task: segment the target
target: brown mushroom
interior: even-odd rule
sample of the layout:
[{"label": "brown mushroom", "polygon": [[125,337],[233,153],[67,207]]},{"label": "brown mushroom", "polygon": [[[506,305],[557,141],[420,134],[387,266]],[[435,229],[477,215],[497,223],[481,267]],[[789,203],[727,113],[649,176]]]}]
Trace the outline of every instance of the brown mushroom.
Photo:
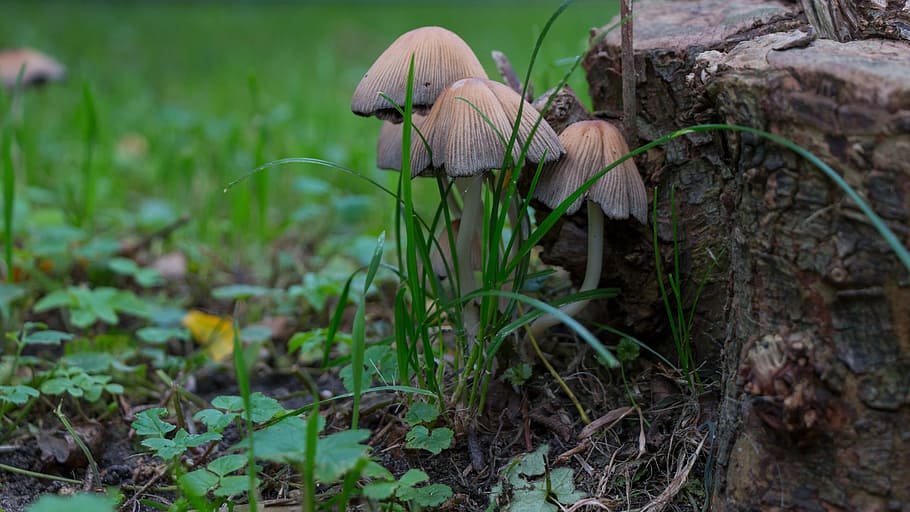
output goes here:
[{"label": "brown mushroom", "polygon": [[65,67],[53,58],[36,50],[28,48],[15,49],[0,51],[0,79],[5,87],[10,88],[15,87],[21,68],[25,67],[22,78],[22,86],[28,86],[39,85],[47,82],[64,80],[66,73]]},{"label": "brown mushroom", "polygon": [[[565,158],[555,163],[544,166],[533,196],[550,208],[556,208],[586,182],[602,170],[630,151],[619,129],[604,120],[588,120],[570,125],[558,136],[566,150]],[[585,276],[579,291],[587,291],[595,289],[599,283],[603,258],[603,233],[604,215],[613,219],[625,219],[631,215],[642,223],[647,223],[647,197],[644,184],[632,159],[627,159],[598,180],[567,209],[566,214],[574,214],[586,201],[588,217],[588,256]],[[555,317],[548,314],[540,317],[531,324],[531,333],[536,336],[560,321]],[[568,315],[573,317],[584,308],[588,301],[578,301],[559,308]]]},{"label": "brown mushroom", "polygon": [[[488,171],[502,167],[506,157],[506,148],[519,108],[523,102],[522,115],[511,156],[517,162],[523,146],[527,143],[526,159],[533,162],[557,160],[564,151],[555,133],[542,119],[532,139],[530,130],[540,117],[539,113],[517,93],[505,85],[483,78],[466,78],[451,84],[439,97],[421,126],[427,144],[413,144],[411,150],[412,177],[438,169],[456,180],[456,185],[464,200],[463,212],[455,252],[461,261],[469,262],[470,249],[474,239],[480,231],[484,208],[481,197],[484,176]],[[469,264],[459,265],[459,281],[461,294],[466,294],[475,289],[474,270]]]},{"label": "brown mushroom", "polygon": [[[405,101],[410,60],[414,56],[413,108],[416,113],[425,113],[448,85],[462,78],[487,76],[481,64],[469,46],[456,34],[442,27],[431,26],[414,29],[400,36],[380,55],[364,76],[354,92],[351,108],[354,113],[363,116],[373,116],[400,124],[402,118],[395,105],[403,106]],[[394,103],[382,95],[388,96]]]}]

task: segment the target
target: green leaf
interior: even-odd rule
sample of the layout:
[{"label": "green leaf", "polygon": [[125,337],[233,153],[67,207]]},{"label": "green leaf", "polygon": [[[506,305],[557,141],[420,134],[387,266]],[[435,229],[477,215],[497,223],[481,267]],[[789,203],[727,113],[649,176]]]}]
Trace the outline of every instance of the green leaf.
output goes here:
[{"label": "green leaf", "polygon": [[375,500],[384,500],[392,496],[398,486],[398,483],[393,481],[378,481],[363,485],[362,492],[364,497]]},{"label": "green leaf", "polygon": [[43,297],[42,299],[38,300],[33,307],[33,311],[37,313],[45,312],[56,308],[73,305],[73,297],[67,288],[66,290],[57,290]]},{"label": "green leaf", "polygon": [[27,512],[59,512],[63,510],[70,512],[114,512],[118,499],[116,496],[107,496],[96,494],[81,493],[68,497],[63,497],[49,494],[41,496],[37,501],[26,509]]},{"label": "green leaf", "polygon": [[412,427],[420,423],[431,423],[436,420],[440,413],[437,406],[423,402],[415,402],[408,411],[404,419]]},{"label": "green leaf", "polygon": [[160,285],[164,283],[164,279],[161,275],[159,271],[153,268],[140,268],[133,276],[136,283],[145,288],[147,288]]},{"label": "green leaf", "polygon": [[145,327],[135,332],[139,339],[147,343],[160,344],[166,343],[168,340],[173,339],[185,340],[189,339],[189,332],[184,328],[172,328],[150,327]]},{"label": "green leaf", "polygon": [[208,469],[220,477],[224,477],[246,466],[248,460],[246,455],[236,454],[219,457],[207,465]]},{"label": "green leaf", "polygon": [[200,469],[182,475],[179,479],[180,486],[196,496],[203,496],[213,487],[219,482],[218,476],[204,469]]},{"label": "green leaf", "polygon": [[27,335],[23,338],[22,342],[26,344],[47,344],[58,345],[62,342],[71,340],[74,336],[68,333],[54,330],[41,330]]},{"label": "green leaf", "polygon": [[327,483],[336,481],[348,471],[354,468],[363,456],[367,455],[369,447],[360,443],[368,439],[371,431],[363,429],[342,431],[319,439],[317,443],[315,474],[321,482]]},{"label": "green leaf", "polygon": [[237,300],[270,295],[274,290],[265,287],[239,284],[240,285],[231,285],[214,288],[211,293],[213,298],[220,300]]},{"label": "green leaf", "polygon": [[513,512],[556,512],[559,510],[557,506],[547,501],[547,493],[545,488],[533,487],[531,488],[513,492],[512,499],[506,511]]},{"label": "green leaf", "polygon": [[0,386],[0,402],[10,402],[17,405],[22,405],[29,401],[30,398],[38,397],[40,395],[39,391],[29,386],[23,385],[15,385],[13,386]]},{"label": "green leaf", "polygon": [[[224,497],[236,495],[247,491],[250,483],[249,476],[245,474],[243,475],[235,475],[222,478],[218,486],[213,492],[214,495]],[[261,482],[257,477],[254,484],[258,487]]]},{"label": "green leaf", "polygon": [[437,483],[422,487],[408,487],[400,488],[396,494],[401,499],[413,503],[422,507],[435,507],[440,505],[452,496],[453,492],[449,486]]},{"label": "green leaf", "polygon": [[528,476],[537,476],[544,475],[546,471],[546,467],[544,459],[549,450],[548,444],[542,444],[538,449],[533,452],[521,456],[521,460],[512,468],[513,473]]},{"label": "green leaf", "polygon": [[59,395],[65,392],[70,391],[71,396],[81,396],[82,392],[81,388],[73,387],[73,382],[68,378],[61,377],[50,379],[41,384],[40,389],[43,394]]},{"label": "green leaf", "polygon": [[194,419],[198,420],[207,426],[209,430],[220,432],[229,426],[240,414],[234,413],[227,413],[214,409],[205,409],[198,412],[194,415]]},{"label": "green leaf", "polygon": [[115,273],[128,276],[132,276],[139,270],[139,266],[132,259],[120,257],[109,259],[108,264],[108,268]]},{"label": "green leaf", "polygon": [[629,362],[633,361],[639,357],[640,351],[639,345],[627,337],[623,337],[620,341],[616,349],[616,357],[622,362]]},{"label": "green leaf", "polygon": [[86,310],[73,310],[70,314],[70,322],[76,327],[84,329],[90,326],[96,322],[98,318],[93,312]]},{"label": "green leaf", "polygon": [[153,408],[141,412],[136,415],[136,419],[131,425],[138,435],[143,436],[154,436],[161,437],[177,428],[173,425],[165,422],[160,418],[167,415],[167,410],[164,408]]},{"label": "green leaf", "polygon": [[25,295],[25,289],[19,285],[4,283],[0,283],[0,309],[6,308],[12,303],[21,298]]},{"label": "green leaf", "polygon": [[423,449],[437,455],[443,450],[449,448],[451,445],[454,433],[451,429],[445,427],[433,429],[431,432],[425,426],[416,426],[410,430],[406,436],[407,443],[405,447],[413,449]]},{"label": "green leaf", "polygon": [[[271,419],[280,413],[285,412],[285,410],[278,401],[259,392],[250,394],[251,416],[252,421],[256,423],[262,423]],[[243,412],[243,401],[241,396],[223,395],[217,397],[212,400],[212,405],[217,408],[232,412]]]},{"label": "green leaf", "polygon": [[585,497],[584,492],[576,491],[574,481],[574,474],[572,469],[568,467],[561,467],[550,471],[549,475],[550,483],[550,490],[557,498],[559,502],[567,505],[575,503]]},{"label": "green leaf", "polygon": [[429,480],[429,476],[422,470],[412,468],[400,477],[399,482],[400,485],[406,487],[412,487],[419,483]]},{"label": "green leaf", "polygon": [[240,337],[242,341],[249,343],[261,342],[271,339],[272,335],[272,331],[269,327],[253,325],[245,327],[240,331]]}]

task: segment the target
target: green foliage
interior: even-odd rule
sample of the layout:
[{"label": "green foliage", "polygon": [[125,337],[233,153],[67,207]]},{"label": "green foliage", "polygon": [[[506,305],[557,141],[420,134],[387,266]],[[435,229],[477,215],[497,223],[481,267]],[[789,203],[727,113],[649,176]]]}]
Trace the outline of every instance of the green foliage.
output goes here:
[{"label": "green foliage", "polygon": [[629,337],[623,337],[617,346],[616,351],[617,358],[624,363],[632,362],[638,358],[640,354],[640,346]]},{"label": "green foliage", "polygon": [[138,297],[130,291],[109,287],[101,287],[94,289],[74,286],[52,292],[44,297],[35,304],[34,311],[39,313],[59,308],[68,310],[71,324],[78,328],[86,328],[99,321],[115,326],[119,321],[118,312],[148,319],[151,315],[151,309],[148,303]]},{"label": "green foliage", "polygon": [[141,267],[132,259],[119,257],[108,260],[108,268],[115,273],[133,278],[137,284],[145,288],[157,286],[163,284],[163,279],[159,272],[152,268],[145,268]]},{"label": "green foliage", "polygon": [[417,484],[429,481],[429,476],[423,471],[416,469],[410,469],[396,481],[391,478],[378,480],[365,485],[363,489],[364,496],[371,499],[380,501],[395,500],[419,507],[434,507],[440,505],[453,495],[450,486],[442,484],[432,484],[418,487]]},{"label": "green foliage", "polygon": [[439,416],[440,412],[437,406],[429,403],[417,401],[413,403],[404,417],[405,421],[412,427],[421,423],[430,424],[434,422]]},{"label": "green foliage", "polygon": [[[347,472],[367,462],[369,447],[361,443],[369,438],[369,430],[346,430],[318,438],[316,443],[315,464],[315,476],[320,482],[327,483],[337,482]],[[296,416],[288,417],[253,434],[253,443],[256,448],[256,456],[263,460],[296,465],[305,463],[308,455],[306,445],[303,440],[307,438],[307,428],[306,421]],[[239,446],[243,446],[245,442],[241,442]]]},{"label": "green foliage", "polygon": [[7,402],[18,405],[24,404],[33,398],[37,398],[40,394],[38,390],[26,385],[14,385],[12,386],[0,386],[0,402]]},{"label": "green foliage", "polygon": [[503,377],[507,380],[514,386],[522,386],[532,375],[532,368],[528,363],[520,362],[506,369],[503,373]]},{"label": "green foliage", "polygon": [[121,384],[111,383],[112,377],[108,375],[91,375],[81,368],[73,366],[60,368],[53,371],[40,387],[41,393],[52,395],[60,395],[65,393],[75,398],[83,398],[89,402],[95,402],[100,398],[102,393],[106,391],[112,394],[122,394],[124,390]]},{"label": "green foliage", "polygon": [[193,494],[201,496],[211,491],[215,496],[226,497],[242,493],[247,490],[248,474],[230,475],[246,467],[247,463],[246,455],[233,454],[220,457],[209,463],[206,468],[193,471],[182,475],[179,480],[180,484],[190,490]]},{"label": "green foliage", "polygon": [[420,425],[412,428],[406,435],[406,447],[412,449],[423,449],[437,455],[442,451],[450,447],[453,439],[454,433],[451,429],[444,427],[437,428],[430,430],[424,426]]},{"label": "green foliage", "polygon": [[46,495],[42,496],[33,504],[26,509],[27,512],[58,512],[62,510],[69,512],[115,512],[119,497],[115,495],[105,495],[82,493],[67,497],[52,495]]},{"label": "green foliage", "polygon": [[182,428],[177,430],[173,438],[167,438],[166,434],[177,428],[160,419],[168,413],[165,408],[152,408],[137,414],[137,419],[131,425],[139,435],[147,437],[140,443],[146,447],[152,449],[158,457],[166,461],[174,461],[188,449],[221,439],[221,434],[212,431],[198,434],[191,434]]},{"label": "green foliage", "polygon": [[[546,456],[549,451],[549,446],[545,444],[533,452],[519,456],[503,468],[500,482],[492,489],[490,505],[487,510],[501,510],[505,512],[557,512],[561,509],[555,503],[570,505],[584,498],[584,494],[575,489],[573,471],[565,467],[550,470],[546,462]],[[497,504],[503,508],[496,508]]]}]

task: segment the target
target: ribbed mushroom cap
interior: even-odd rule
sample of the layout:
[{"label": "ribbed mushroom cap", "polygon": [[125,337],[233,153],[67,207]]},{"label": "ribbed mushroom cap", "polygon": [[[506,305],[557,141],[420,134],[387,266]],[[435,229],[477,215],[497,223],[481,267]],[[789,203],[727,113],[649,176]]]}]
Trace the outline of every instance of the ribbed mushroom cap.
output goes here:
[{"label": "ribbed mushroom cap", "polygon": [[[579,188],[587,180],[630,151],[620,131],[611,124],[602,120],[579,121],[567,127],[558,137],[567,151],[564,158],[543,168],[533,196],[551,208],[555,208]],[[566,213],[571,215],[580,208],[586,198],[599,204],[608,218],[623,219],[632,216],[646,224],[647,214],[647,195],[642,179],[633,160],[628,159],[607,173],[576,201],[569,208]]]},{"label": "ribbed mushroom cap", "polygon": [[[436,169],[444,169],[447,175],[454,177],[472,176],[502,166],[506,148],[519,107],[523,101],[522,117],[512,153],[513,159],[517,161],[534,125],[540,117],[539,113],[517,93],[503,84],[483,78],[465,78],[454,83],[441,94],[423,122],[421,130],[426,138],[432,157],[424,144],[413,144],[411,150],[412,176]],[[530,162],[553,161],[559,158],[564,151],[556,134],[545,121],[541,120],[527,151],[526,158]]]},{"label": "ribbed mushroom cap", "polygon": [[65,79],[66,72],[65,67],[53,58],[29,47],[9,50],[0,51],[0,80],[6,88],[15,86],[18,75],[23,64],[25,64],[25,69],[21,83],[26,86]]},{"label": "ribbed mushroom cap", "polygon": [[401,117],[393,104],[379,93],[385,94],[401,107],[405,104],[410,57],[414,54],[413,109],[420,114],[426,112],[446,86],[462,78],[471,77],[487,77],[485,71],[470,47],[456,34],[442,27],[430,26],[414,29],[400,36],[380,55],[364,76],[354,92],[351,106],[353,113],[364,116],[374,116],[397,123],[401,123]]},{"label": "ribbed mushroom cap", "polygon": [[[403,125],[384,121],[377,142],[377,167],[381,169],[400,171],[402,152],[402,139]],[[412,114],[412,122],[415,127],[419,129],[425,117],[418,114]],[[416,132],[411,144],[423,144]]]}]

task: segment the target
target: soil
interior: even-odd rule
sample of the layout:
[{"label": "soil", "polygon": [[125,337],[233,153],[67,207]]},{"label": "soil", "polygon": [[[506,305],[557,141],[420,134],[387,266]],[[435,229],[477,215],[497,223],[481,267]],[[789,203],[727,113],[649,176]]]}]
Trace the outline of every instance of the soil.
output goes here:
[{"label": "soil", "polygon": [[[454,446],[438,455],[406,448],[403,397],[371,395],[363,401],[361,425],[374,433],[369,441],[375,459],[397,476],[414,467],[427,472],[431,482],[449,485],[454,494],[439,510],[484,510],[489,505],[491,488],[501,481],[501,472],[515,456],[533,451],[547,443],[549,468],[568,466],[574,471],[576,487],[603,506],[637,509],[648,506],[678,510],[701,509],[705,494],[706,439],[710,429],[702,407],[688,395],[678,375],[658,364],[642,358],[624,368],[626,384],[620,372],[604,370],[581,342],[566,334],[549,349],[551,361],[584,406],[592,421],[607,414],[627,413],[583,439],[585,423],[552,377],[542,368],[535,368],[534,377],[519,389],[498,379],[492,383],[485,413],[475,419],[463,412],[449,410],[448,423],[456,432]],[[164,465],[141,447],[129,428],[132,413],[153,404],[124,396],[119,407],[103,420],[97,453],[102,487],[118,487],[123,495],[123,510],[156,510],[143,502],[170,504],[174,498],[172,483]],[[52,476],[60,476],[82,482],[75,484],[0,471],[0,511],[19,512],[42,494],[69,494],[93,488],[85,461],[60,461],[42,451],[49,433],[60,437],[63,431],[49,404],[40,420],[21,429],[0,448],[0,463]],[[279,399],[286,408],[297,408],[310,402],[298,372],[275,371],[263,363],[253,375],[253,389]],[[265,464],[262,491],[264,500],[294,500],[299,476],[279,465]],[[225,368],[195,378],[195,393],[207,400],[219,395],[237,394],[235,377]],[[327,434],[349,427],[351,403],[335,402],[321,411],[327,420]],[[336,373],[313,370],[319,389],[341,394],[344,390]],[[241,438],[236,431],[227,430],[221,443],[206,455],[212,460]],[[356,510],[369,510],[366,503],[354,503]],[[507,493],[498,503],[509,502]]]}]

